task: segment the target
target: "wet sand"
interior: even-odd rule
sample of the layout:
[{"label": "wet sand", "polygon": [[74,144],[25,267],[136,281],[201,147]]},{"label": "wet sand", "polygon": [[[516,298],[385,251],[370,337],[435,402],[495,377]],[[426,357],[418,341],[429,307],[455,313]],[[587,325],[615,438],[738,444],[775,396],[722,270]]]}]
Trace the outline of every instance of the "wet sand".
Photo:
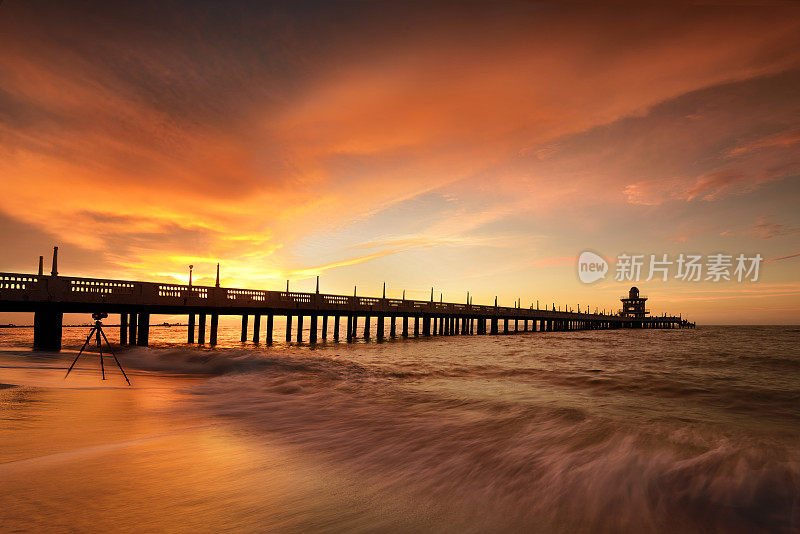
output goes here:
[{"label": "wet sand", "polygon": [[[184,387],[203,378],[157,376],[133,370],[130,374],[135,387],[128,388],[116,374],[101,388],[96,369],[78,369],[65,383],[62,369],[5,366],[0,377],[21,385],[0,389],[3,416],[0,425],[0,524],[5,532],[115,531],[120,532],[258,532],[435,530],[435,510],[424,510],[425,505],[402,506],[402,495],[376,505],[379,494],[317,458],[248,433],[239,427],[181,407],[187,401]],[[46,367],[61,365],[68,359],[46,358]]]}]

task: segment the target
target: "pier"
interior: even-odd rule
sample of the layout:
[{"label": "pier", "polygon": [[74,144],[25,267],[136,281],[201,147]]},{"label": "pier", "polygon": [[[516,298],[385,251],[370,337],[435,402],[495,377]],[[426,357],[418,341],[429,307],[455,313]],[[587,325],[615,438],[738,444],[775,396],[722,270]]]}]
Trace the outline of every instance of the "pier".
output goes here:
[{"label": "pier", "polygon": [[665,329],[695,326],[678,316],[651,317],[643,313],[600,314],[552,309],[540,309],[492,305],[414,300],[389,298],[384,297],[350,296],[318,293],[292,292],[220,287],[218,272],[216,286],[200,286],[138,281],[59,276],[55,256],[51,275],[38,274],[0,273],[0,312],[34,312],[34,347],[38,349],[60,350],[63,314],[103,312],[120,316],[120,345],[149,345],[150,317],[157,314],[188,316],[187,344],[216,344],[219,315],[241,316],[241,340],[258,342],[263,342],[272,346],[275,317],[284,317],[286,322],[286,341],[304,342],[304,324],[310,324],[308,343],[317,343],[320,339],[351,342],[357,339],[358,325],[363,325],[362,335],[366,339],[373,339],[468,335],[494,335],[524,332],[554,332],[591,329],[600,330],[627,328]]}]

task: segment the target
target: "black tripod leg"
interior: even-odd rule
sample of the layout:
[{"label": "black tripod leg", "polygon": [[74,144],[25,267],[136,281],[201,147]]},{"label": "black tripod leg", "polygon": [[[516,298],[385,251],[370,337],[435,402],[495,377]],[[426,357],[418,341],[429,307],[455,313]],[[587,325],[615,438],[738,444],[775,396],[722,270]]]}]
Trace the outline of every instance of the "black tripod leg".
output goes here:
[{"label": "black tripod leg", "polygon": [[82,353],[85,349],[91,339],[91,338],[94,333],[95,327],[93,327],[78,354],[68,369],[66,373],[65,380],[69,374],[78,360]]},{"label": "black tripod leg", "polygon": [[123,376],[130,387],[131,384],[125,372],[116,356],[111,347],[111,346],[106,337],[104,331],[100,330],[100,334],[101,333],[108,347],[109,351],[114,359]]},{"label": "black tripod leg", "polygon": [[105,375],[104,368],[103,355],[101,342],[100,335],[100,331],[101,333],[100,327],[96,327],[96,340],[99,353],[101,368],[102,380],[106,380]]}]

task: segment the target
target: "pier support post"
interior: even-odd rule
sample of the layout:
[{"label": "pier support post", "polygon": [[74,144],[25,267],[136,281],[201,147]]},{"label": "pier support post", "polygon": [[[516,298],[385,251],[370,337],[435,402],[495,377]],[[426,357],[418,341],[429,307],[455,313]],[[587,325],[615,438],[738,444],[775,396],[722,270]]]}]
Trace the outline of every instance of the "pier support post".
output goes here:
[{"label": "pier support post", "polygon": [[322,316],[322,327],[321,336],[323,340],[327,340],[328,330],[328,315],[326,314]]},{"label": "pier support post", "polygon": [[254,314],[253,333],[253,343],[260,344],[260,334],[261,314]]},{"label": "pier support post", "polygon": [[206,315],[203,311],[203,313],[199,314],[198,335],[198,344],[205,344],[206,320]]},{"label": "pier support post", "polygon": [[402,319],[402,337],[407,339],[408,335],[408,316],[404,315]]},{"label": "pier support post", "polygon": [[352,317],[353,322],[352,327],[352,332],[351,337],[353,340],[357,339],[358,319],[358,315],[354,314]]},{"label": "pier support post", "polygon": [[195,314],[191,312],[188,316],[187,343],[190,344],[194,344],[195,340]]},{"label": "pier support post", "polygon": [[273,342],[273,335],[274,317],[271,313],[267,315],[266,325],[267,331],[266,338],[266,342],[267,346],[272,346]]},{"label": "pier support post", "polygon": [[422,318],[423,327],[422,331],[424,336],[430,336],[430,328],[431,318],[426,316]]},{"label": "pier support post", "polygon": [[498,333],[498,319],[493,317],[490,321],[490,326],[491,330],[490,331],[491,335],[497,335]]},{"label": "pier support post", "polygon": [[39,350],[47,350],[60,351],[62,344],[62,334],[63,312],[51,307],[47,307],[36,311],[34,315],[34,349]]},{"label": "pier support post", "polygon": [[132,346],[136,343],[137,331],[137,313],[130,313],[129,319],[128,330],[129,334],[128,335],[129,342]]},{"label": "pier support post", "polygon": [[292,336],[292,316],[287,314],[286,316],[285,339],[287,343],[291,342]]},{"label": "pier support post", "polygon": [[127,345],[128,323],[128,313],[120,313],[120,345]]},{"label": "pier support post", "polygon": [[395,339],[396,335],[396,318],[395,316],[391,316],[389,317],[390,321],[390,337]]},{"label": "pier support post", "polygon": [[312,313],[310,317],[310,335],[309,339],[310,343],[317,343],[318,325],[318,316],[316,313]]},{"label": "pier support post", "polygon": [[244,314],[246,315],[242,315],[241,324],[241,331],[240,342],[244,344],[247,340],[248,320],[248,315]]},{"label": "pier support post", "polygon": [[420,317],[415,315],[414,320],[414,327],[413,333],[414,337],[419,337],[419,329]]},{"label": "pier support post", "polygon": [[383,341],[384,337],[385,317],[379,314],[376,318],[376,336],[378,341]]},{"label": "pier support post", "polygon": [[347,342],[351,342],[352,340],[352,335],[353,331],[352,322],[353,316],[348,314],[346,324],[346,338]]},{"label": "pier support post", "polygon": [[505,318],[504,321],[504,332],[502,333],[507,334],[509,333],[509,319]]},{"label": "pier support post", "polygon": [[215,313],[212,313],[211,316],[210,328],[210,332],[209,339],[210,345],[215,346],[217,343],[218,321],[219,315]]},{"label": "pier support post", "polygon": [[148,346],[149,342],[149,321],[150,313],[140,313],[138,319],[138,327],[137,340],[136,344],[139,346]]},{"label": "pier support post", "polygon": [[371,319],[369,315],[365,315],[365,322],[364,326],[363,335],[364,339],[369,339],[370,337],[370,321]]},{"label": "pier support post", "polygon": [[297,343],[302,343],[303,339],[303,315],[299,314],[297,316],[297,324],[296,339]]},{"label": "pier support post", "polygon": [[337,313],[334,317],[333,335],[333,339],[338,342],[339,341],[340,333],[340,317]]}]

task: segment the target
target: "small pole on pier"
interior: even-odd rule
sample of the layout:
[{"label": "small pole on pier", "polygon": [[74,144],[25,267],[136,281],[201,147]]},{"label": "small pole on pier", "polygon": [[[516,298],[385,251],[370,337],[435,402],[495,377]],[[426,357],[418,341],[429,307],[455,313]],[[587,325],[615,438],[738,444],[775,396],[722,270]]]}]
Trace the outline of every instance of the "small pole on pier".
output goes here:
[{"label": "small pole on pier", "polygon": [[435,301],[434,300],[434,289],[432,286],[431,291],[431,302]]},{"label": "small pole on pier", "polygon": [[51,276],[57,276],[58,274],[57,267],[58,251],[58,247],[54,246],[52,262],[52,265]]},{"label": "small pole on pier", "polygon": [[193,265],[189,265],[189,274],[188,287],[191,288],[192,286],[192,277]]},{"label": "small pole on pier", "polygon": [[385,299],[386,297],[386,284],[387,283],[383,282],[383,289],[382,298]]},{"label": "small pole on pier", "polygon": [[405,300],[405,290],[403,290],[402,300]]},{"label": "small pole on pier", "polygon": [[217,263],[216,270],[216,282],[215,287],[219,288],[220,286],[220,265],[221,264]]},{"label": "small pole on pier", "polygon": [[41,276],[43,275],[43,256],[39,256],[38,275]]},{"label": "small pole on pier", "polygon": [[498,298],[496,295],[495,300],[494,306],[497,307],[498,307]]},{"label": "small pole on pier", "polygon": [[287,278],[286,285],[286,293],[289,293],[289,281]]},{"label": "small pole on pier", "polygon": [[319,277],[317,274],[316,279],[316,286],[315,293],[318,294],[319,294]]}]

